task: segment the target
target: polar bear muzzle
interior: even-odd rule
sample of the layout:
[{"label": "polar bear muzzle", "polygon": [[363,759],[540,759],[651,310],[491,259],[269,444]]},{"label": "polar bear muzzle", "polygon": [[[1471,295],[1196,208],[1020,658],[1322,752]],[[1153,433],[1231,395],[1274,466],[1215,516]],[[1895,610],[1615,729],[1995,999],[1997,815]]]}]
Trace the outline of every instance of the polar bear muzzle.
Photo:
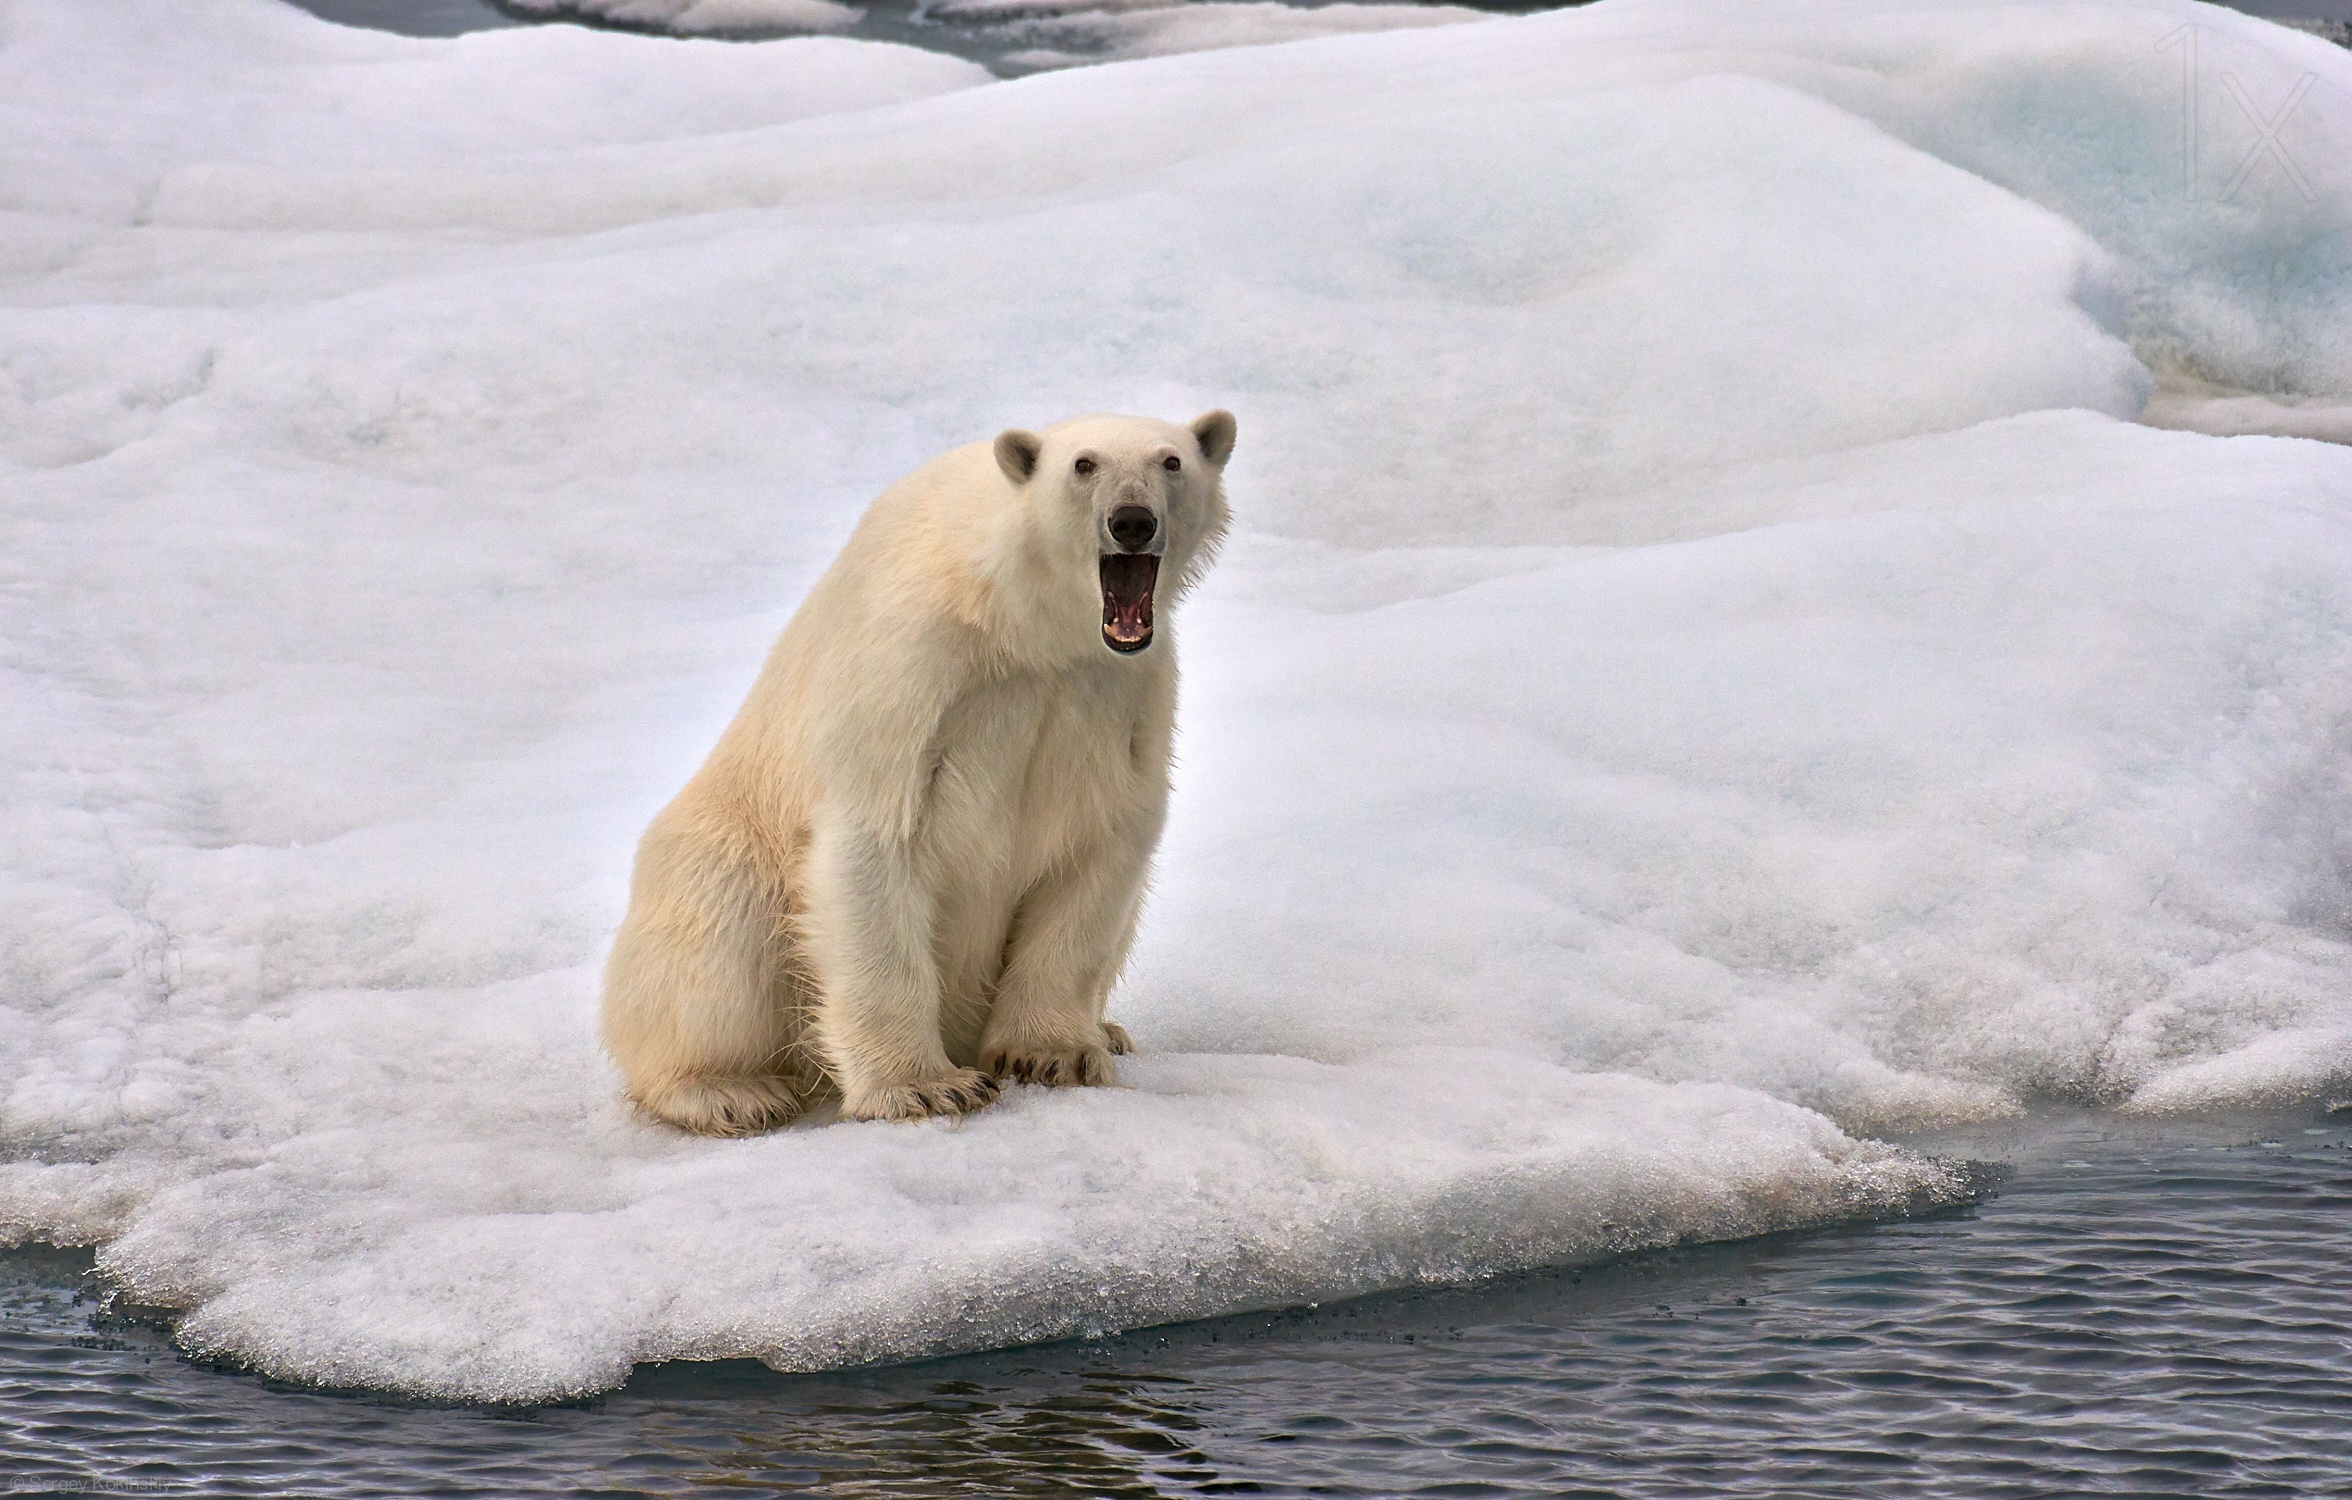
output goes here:
[{"label": "polar bear muzzle", "polygon": [[1099,568],[1103,599],[1102,633],[1106,645],[1116,653],[1133,654],[1149,647],[1153,634],[1153,599],[1160,559],[1151,553],[1107,553],[1100,556]]}]

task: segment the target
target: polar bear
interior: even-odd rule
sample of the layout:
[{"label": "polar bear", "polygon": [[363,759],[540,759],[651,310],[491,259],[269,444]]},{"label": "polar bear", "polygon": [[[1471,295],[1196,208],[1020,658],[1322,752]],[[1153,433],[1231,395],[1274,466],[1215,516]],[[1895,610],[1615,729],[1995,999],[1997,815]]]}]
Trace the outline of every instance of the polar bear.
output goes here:
[{"label": "polar bear", "polygon": [[955,449],[883,492],[784,630],[749,695],[706,763],[652,823],[638,848],[629,907],[605,971],[602,1034],[638,1106],[689,1131],[723,1135],[764,1130],[837,1090],[845,1118],[903,1120],[980,1108],[1010,1079],[1053,1085],[1110,1084],[1129,1039],[1103,1012],[1131,940],[1167,800],[1177,681],[1171,608],[1207,565],[1228,523],[1221,476],[1237,435],[1232,415],[1215,410],[1184,426],[1136,417],[1090,416]]}]

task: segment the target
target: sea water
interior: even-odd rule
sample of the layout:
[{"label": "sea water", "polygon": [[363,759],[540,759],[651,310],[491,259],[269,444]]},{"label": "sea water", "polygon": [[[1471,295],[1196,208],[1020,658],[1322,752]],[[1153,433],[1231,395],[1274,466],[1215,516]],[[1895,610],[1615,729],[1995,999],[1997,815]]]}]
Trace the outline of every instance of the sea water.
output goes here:
[{"label": "sea water", "polygon": [[1989,1158],[1975,1203],[1921,1218],[1650,1253],[1611,1264],[893,1367],[788,1378],[749,1362],[644,1366],[613,1394],[552,1408],[456,1409],[299,1389],[184,1358],[155,1326],[111,1312],[82,1252],[17,1251],[0,1258],[0,1485],[173,1494],[278,1496],[802,1493],[865,1497],[1218,1495],[1667,1496],[1730,1492],[1849,1497],[2239,1496],[2339,1494],[2352,1476],[2352,1113],[2311,1110],[2128,1126],[2102,1116],[2060,1116],[1918,1142]]}]

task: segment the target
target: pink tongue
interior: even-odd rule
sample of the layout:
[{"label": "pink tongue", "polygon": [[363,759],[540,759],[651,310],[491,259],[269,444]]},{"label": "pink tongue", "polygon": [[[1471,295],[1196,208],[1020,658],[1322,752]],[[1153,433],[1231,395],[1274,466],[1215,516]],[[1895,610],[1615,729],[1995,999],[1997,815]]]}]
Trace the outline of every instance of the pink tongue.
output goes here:
[{"label": "pink tongue", "polygon": [[1107,634],[1120,643],[1136,643],[1149,637],[1152,627],[1152,605],[1158,558],[1147,555],[1112,554],[1101,557],[1100,568],[1104,600],[1104,627]]}]

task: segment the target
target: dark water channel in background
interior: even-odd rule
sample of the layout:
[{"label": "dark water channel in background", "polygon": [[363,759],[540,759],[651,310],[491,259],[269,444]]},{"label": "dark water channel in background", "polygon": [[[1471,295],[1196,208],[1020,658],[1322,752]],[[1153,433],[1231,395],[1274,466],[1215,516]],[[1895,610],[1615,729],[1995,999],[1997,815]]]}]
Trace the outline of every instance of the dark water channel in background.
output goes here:
[{"label": "dark water channel in background", "polygon": [[[1036,44],[1021,28],[1030,12],[1013,5],[997,21],[944,19],[928,15],[934,0],[856,0],[863,18],[844,35],[862,39],[901,43],[968,58],[1005,74],[1031,71],[1035,64],[1007,63],[1008,54],[1020,54]],[[541,23],[539,19],[489,0],[288,0],[303,9],[338,23],[419,36],[446,36],[499,27]],[[2352,0],[2227,0],[2234,9],[2272,18],[2335,25],[2327,34],[2337,41],[2352,41]],[[1562,8],[1589,0],[1431,0],[1497,12],[1516,13]],[[1141,4],[1168,4],[1177,0],[1098,0],[1101,9],[1129,9]],[[1415,4],[1422,0],[1368,0],[1372,3]]]},{"label": "dark water channel in background", "polygon": [[83,1251],[0,1253],[0,1487],[272,1496],[806,1493],[857,1497],[1257,1495],[1950,1497],[2352,1496],[2352,1114],[2319,1110],[2155,1125],[2084,1116],[1926,1142],[1931,1149],[2007,1160],[2009,1175],[1980,1206],[1928,1219],[1665,1252],[1597,1268],[879,1370],[787,1378],[746,1363],[643,1368],[625,1389],[589,1403],[527,1412],[445,1409],[294,1389],[183,1360],[158,1330],[99,1317]]}]

